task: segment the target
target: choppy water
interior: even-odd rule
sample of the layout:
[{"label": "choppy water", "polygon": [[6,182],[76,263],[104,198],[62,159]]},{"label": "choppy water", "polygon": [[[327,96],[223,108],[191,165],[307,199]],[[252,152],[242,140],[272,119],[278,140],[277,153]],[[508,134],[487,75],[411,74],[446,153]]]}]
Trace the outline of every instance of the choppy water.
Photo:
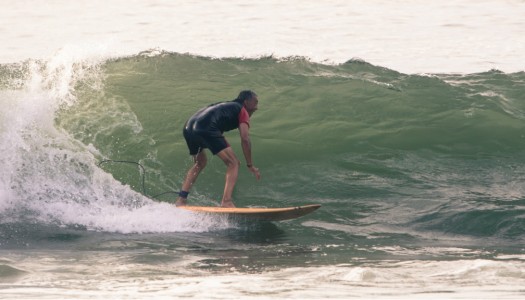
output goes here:
[{"label": "choppy water", "polygon": [[[340,63],[322,63],[300,57],[213,58],[145,48],[134,54],[107,55],[107,50],[64,47],[48,59],[27,59],[0,64],[0,295],[4,298],[52,299],[63,298],[267,298],[521,299],[525,293],[525,184],[525,125],[524,73],[489,70],[482,72],[409,74],[356,59]],[[319,202],[323,208],[304,218],[272,224],[237,224],[224,219],[191,215],[172,206],[173,194],[152,196],[178,189],[191,162],[181,132],[182,125],[195,110],[210,103],[234,98],[240,89],[253,88],[260,97],[259,109],[253,117],[251,129],[254,161],[264,176],[259,183],[243,169],[233,198],[238,206],[291,206]],[[223,191],[224,163],[210,156],[209,164],[192,191],[190,202],[199,205],[216,205]],[[242,156],[236,131],[226,134],[236,153]],[[132,163],[99,163],[106,159],[140,162],[145,172]]]}]

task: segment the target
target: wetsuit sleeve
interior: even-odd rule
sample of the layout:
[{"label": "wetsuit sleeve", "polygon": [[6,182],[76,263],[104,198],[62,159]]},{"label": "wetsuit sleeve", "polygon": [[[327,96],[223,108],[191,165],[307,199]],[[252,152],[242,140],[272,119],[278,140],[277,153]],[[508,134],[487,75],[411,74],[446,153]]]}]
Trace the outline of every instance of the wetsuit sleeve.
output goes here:
[{"label": "wetsuit sleeve", "polygon": [[249,127],[250,125],[250,119],[249,115],[247,111],[243,106],[239,114],[239,126],[242,123],[246,123]]}]

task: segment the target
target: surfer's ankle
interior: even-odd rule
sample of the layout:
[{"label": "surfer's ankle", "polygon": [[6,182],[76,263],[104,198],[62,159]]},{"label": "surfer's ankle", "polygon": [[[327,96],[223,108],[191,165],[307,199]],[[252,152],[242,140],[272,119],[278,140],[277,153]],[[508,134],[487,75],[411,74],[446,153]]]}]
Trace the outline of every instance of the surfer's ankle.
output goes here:
[{"label": "surfer's ankle", "polygon": [[187,198],[189,194],[189,192],[187,191],[181,190],[178,194],[179,197],[175,203],[176,206],[183,206],[187,205]]},{"label": "surfer's ankle", "polygon": [[180,197],[179,197],[175,203],[176,206],[186,206],[187,204],[187,199]]}]

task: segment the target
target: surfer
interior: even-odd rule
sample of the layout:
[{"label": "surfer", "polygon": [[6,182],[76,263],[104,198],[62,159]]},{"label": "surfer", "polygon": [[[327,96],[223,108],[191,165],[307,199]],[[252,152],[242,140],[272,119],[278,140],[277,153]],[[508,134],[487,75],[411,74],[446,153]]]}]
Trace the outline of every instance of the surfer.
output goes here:
[{"label": "surfer", "polygon": [[252,91],[246,90],[240,92],[237,98],[231,101],[216,103],[201,109],[194,114],[186,123],[183,130],[183,134],[187,144],[190,154],[193,158],[194,164],[188,171],[176,202],[176,206],[183,206],[187,204],[187,199],[190,189],[195,182],[199,174],[205,167],[207,163],[207,156],[203,150],[207,148],[215,155],[221,158],[227,166],[224,191],[221,203],[221,207],[235,207],[232,198],[232,193],[237,180],[240,163],[234,152],[223,135],[223,132],[232,130],[238,128],[240,135],[242,148],[248,169],[260,180],[260,171],[253,165],[249,132],[251,115],[257,110],[258,102],[258,96]]}]

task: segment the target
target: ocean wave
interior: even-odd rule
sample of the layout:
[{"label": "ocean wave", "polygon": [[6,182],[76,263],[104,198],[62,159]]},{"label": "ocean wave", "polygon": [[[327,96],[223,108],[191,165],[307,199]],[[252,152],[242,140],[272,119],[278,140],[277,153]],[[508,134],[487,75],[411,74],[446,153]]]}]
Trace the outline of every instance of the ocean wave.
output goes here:
[{"label": "ocean wave", "polygon": [[[254,89],[260,97],[260,109],[253,117],[251,129],[254,159],[265,175],[265,182],[257,185],[242,173],[235,196],[242,207],[261,202],[271,206],[296,205],[308,201],[322,202],[327,213],[318,217],[342,220],[342,228],[350,222],[358,227],[379,222],[385,227],[411,224],[412,230],[504,238],[522,237],[522,212],[504,201],[521,201],[525,193],[519,187],[498,189],[496,184],[523,181],[525,173],[513,167],[523,164],[525,102],[522,97],[525,73],[507,74],[497,71],[463,75],[452,74],[408,75],[359,60],[350,60],[342,64],[320,64],[303,57],[217,58],[150,50],[132,56],[114,57],[68,55],[66,50],[49,61],[32,61],[0,67],[1,104],[0,123],[2,164],[4,168],[0,182],[2,216],[22,211],[45,223],[77,223],[90,229],[123,232],[147,231],[208,230],[215,225],[198,226],[190,220],[175,227],[166,220],[141,230],[161,208],[143,196],[138,170],[125,166],[98,166],[101,159],[139,161],[146,169],[146,188],[152,194],[177,190],[190,163],[180,130],[187,118],[199,108],[213,102],[231,100],[241,89]],[[194,203],[212,205],[222,192],[222,162],[211,158],[208,171],[202,175],[192,194]],[[227,138],[238,155],[242,154],[235,133],[227,133]],[[499,181],[491,170],[500,167],[500,173],[515,172]],[[490,205],[472,208],[470,201],[486,201]],[[495,188],[482,190],[473,188],[474,183]],[[130,211],[115,219],[121,210]],[[460,204],[450,206],[452,199]],[[119,226],[123,220],[130,226]],[[168,196],[160,201],[173,201]]]}]

